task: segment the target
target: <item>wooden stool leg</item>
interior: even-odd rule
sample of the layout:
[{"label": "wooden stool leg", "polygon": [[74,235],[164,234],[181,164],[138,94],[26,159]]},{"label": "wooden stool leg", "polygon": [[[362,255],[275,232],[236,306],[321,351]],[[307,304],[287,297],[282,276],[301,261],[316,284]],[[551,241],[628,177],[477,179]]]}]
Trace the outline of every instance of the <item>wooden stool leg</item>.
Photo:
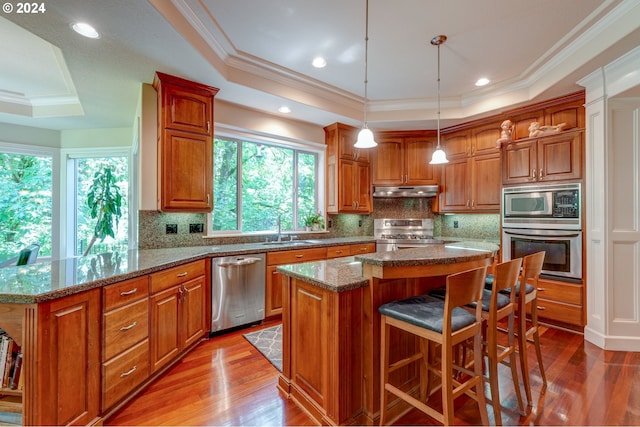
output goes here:
[{"label": "wooden stool leg", "polygon": [[526,310],[526,306],[521,303],[518,306],[518,349],[520,357],[521,372],[523,377],[523,382],[527,401],[529,406],[532,406],[532,397],[531,390],[528,367],[527,346],[527,339]]},{"label": "wooden stool leg", "polygon": [[536,352],[537,359],[542,380],[544,387],[546,387],[547,383],[545,372],[543,364],[540,344],[540,340],[538,328],[537,309],[537,298],[532,301],[531,314],[532,318],[532,322],[534,329],[533,336]]},{"label": "wooden stool leg", "polygon": [[498,368],[497,342],[496,331],[489,331],[487,338],[487,356],[489,368],[489,379],[491,394],[491,399],[496,425],[502,425],[501,414],[501,403],[499,395]]},{"label": "wooden stool leg", "polygon": [[479,332],[474,338],[474,372],[477,378],[477,382],[475,386],[475,392],[482,423],[484,425],[489,425],[483,382],[484,376],[483,377],[482,358],[482,340]]},{"label": "wooden stool leg", "polygon": [[428,366],[429,356],[429,343],[425,338],[420,338],[420,348],[422,355],[422,359],[420,365],[420,399],[422,402],[426,402],[428,395],[430,377]]},{"label": "wooden stool leg", "polygon": [[381,376],[382,380],[381,387],[380,412],[380,418],[379,425],[386,425],[386,414],[388,402],[387,399],[388,392],[387,394],[385,386],[388,382],[389,378],[389,362],[388,364],[390,346],[388,336],[389,338],[390,326],[386,321],[386,316],[382,315],[382,322],[380,342],[382,350],[381,359]]},{"label": "wooden stool leg", "polygon": [[[521,392],[519,383],[518,378],[516,360],[516,354],[513,350],[509,356],[509,363],[515,391],[519,408],[520,414],[524,416],[525,414]],[[515,344],[514,327],[514,315],[515,314],[511,313],[508,318],[508,345],[513,348]]]},{"label": "wooden stool leg", "polygon": [[452,390],[453,388],[453,349],[448,345],[441,345],[441,361],[442,367],[441,369],[442,373],[441,377],[442,385],[442,390],[443,424],[446,425],[453,425],[454,419],[454,410]]}]

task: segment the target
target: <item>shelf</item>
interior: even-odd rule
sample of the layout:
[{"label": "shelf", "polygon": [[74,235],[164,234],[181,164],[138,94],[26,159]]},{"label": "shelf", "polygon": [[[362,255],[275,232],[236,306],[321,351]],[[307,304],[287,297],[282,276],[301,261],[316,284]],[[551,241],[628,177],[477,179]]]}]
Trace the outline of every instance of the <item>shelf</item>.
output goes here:
[{"label": "shelf", "polygon": [[1,388],[0,389],[0,396],[4,395],[7,396],[22,396],[23,392],[23,391],[19,389]]},{"label": "shelf", "polygon": [[0,396],[0,412],[18,413],[22,413],[22,408],[23,408],[21,396],[3,395],[5,396]]}]

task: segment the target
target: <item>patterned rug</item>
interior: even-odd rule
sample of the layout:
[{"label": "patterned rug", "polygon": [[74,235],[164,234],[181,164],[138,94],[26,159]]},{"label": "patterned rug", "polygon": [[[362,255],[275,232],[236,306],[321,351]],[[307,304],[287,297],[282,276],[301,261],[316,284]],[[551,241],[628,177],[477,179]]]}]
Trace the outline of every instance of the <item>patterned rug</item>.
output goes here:
[{"label": "patterned rug", "polygon": [[280,371],[282,371],[282,325],[278,325],[276,326],[245,334],[242,335],[261,353]]}]

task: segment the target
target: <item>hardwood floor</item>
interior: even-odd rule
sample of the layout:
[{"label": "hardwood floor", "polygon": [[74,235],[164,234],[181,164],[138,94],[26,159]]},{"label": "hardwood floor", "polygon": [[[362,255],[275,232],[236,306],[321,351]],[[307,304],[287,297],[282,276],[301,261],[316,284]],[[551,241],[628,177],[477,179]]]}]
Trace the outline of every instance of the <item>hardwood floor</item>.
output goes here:
[{"label": "hardwood floor", "polygon": [[[203,342],[163,376],[152,384],[140,395],[107,421],[106,425],[220,425],[269,426],[314,425],[313,421],[292,402],[283,397],[276,388],[278,371],[252,346],[242,336],[245,330],[216,337]],[[531,372],[533,406],[528,407],[525,417],[516,413],[517,405],[508,367],[500,366],[501,399],[504,407],[502,416],[504,425],[640,425],[640,353],[605,351],[583,340],[583,336],[559,330],[542,327],[541,343],[548,382],[548,388],[543,392],[537,366]],[[456,424],[473,425],[480,423],[475,402],[461,398],[456,406]],[[415,409],[399,420],[397,425],[438,425],[435,421]],[[488,404],[489,420],[493,423],[492,409]],[[535,355],[531,352],[529,360],[535,360]],[[274,326],[272,322],[261,327]]]}]

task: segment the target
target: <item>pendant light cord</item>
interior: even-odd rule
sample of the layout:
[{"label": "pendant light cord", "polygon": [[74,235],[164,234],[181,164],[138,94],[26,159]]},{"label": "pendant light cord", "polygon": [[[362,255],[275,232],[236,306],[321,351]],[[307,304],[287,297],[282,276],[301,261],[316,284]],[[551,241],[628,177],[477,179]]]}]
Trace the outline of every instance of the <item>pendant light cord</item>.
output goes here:
[{"label": "pendant light cord", "polygon": [[440,43],[438,43],[437,48],[437,63],[438,67],[437,78],[437,100],[438,104],[437,119],[437,149],[440,149],[440,129],[441,103],[440,96],[441,98],[440,85]]},{"label": "pendant light cord", "polygon": [[366,0],[366,4],[365,33],[365,65],[364,88],[364,127],[367,128],[367,118],[368,96],[368,46],[369,36],[368,38],[369,30],[368,32],[369,24],[369,0]]}]

